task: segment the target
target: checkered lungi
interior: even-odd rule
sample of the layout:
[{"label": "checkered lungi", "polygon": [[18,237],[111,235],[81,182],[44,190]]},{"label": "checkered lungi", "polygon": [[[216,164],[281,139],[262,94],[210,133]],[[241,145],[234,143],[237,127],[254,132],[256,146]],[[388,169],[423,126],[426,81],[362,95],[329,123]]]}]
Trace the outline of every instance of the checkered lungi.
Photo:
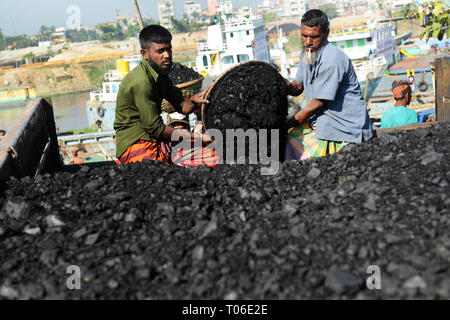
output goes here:
[{"label": "checkered lungi", "polygon": [[342,148],[348,144],[347,142],[339,142],[316,139],[316,131],[310,128],[308,122],[304,122],[299,125],[291,129],[288,133],[288,138],[285,155],[285,161],[294,160],[304,160],[315,157],[321,157],[339,152]]}]

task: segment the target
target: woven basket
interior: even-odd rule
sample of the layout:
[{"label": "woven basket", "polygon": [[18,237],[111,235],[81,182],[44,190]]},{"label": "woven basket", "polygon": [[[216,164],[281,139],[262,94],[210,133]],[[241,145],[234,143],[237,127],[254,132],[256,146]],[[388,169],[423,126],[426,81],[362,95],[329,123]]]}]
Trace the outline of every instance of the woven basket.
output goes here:
[{"label": "woven basket", "polygon": [[[204,79],[202,76],[201,78],[197,79],[187,82],[176,85],[175,86],[181,90],[184,98],[189,98],[194,95],[201,91],[202,83]],[[176,112],[175,108],[166,100],[164,98],[161,105],[161,110],[167,113],[171,113]]]}]

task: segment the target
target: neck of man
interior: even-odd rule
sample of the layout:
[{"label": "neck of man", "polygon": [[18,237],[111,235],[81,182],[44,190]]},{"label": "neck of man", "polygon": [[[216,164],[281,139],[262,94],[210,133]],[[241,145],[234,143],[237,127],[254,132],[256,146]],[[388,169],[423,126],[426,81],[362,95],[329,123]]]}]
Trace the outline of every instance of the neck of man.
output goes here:
[{"label": "neck of man", "polygon": [[394,105],[395,107],[402,106],[406,107],[410,104],[408,104],[406,99],[401,99],[403,100],[396,100]]}]

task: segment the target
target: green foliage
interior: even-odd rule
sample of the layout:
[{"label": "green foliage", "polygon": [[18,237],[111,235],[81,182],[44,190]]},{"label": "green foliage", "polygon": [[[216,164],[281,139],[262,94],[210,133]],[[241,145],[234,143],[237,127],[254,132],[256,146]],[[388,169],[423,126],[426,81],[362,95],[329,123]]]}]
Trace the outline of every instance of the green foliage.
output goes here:
[{"label": "green foliage", "polygon": [[276,21],[278,17],[276,13],[274,12],[269,12],[271,13],[267,13],[263,15],[263,21],[266,23],[274,22]]},{"label": "green foliage", "polygon": [[121,41],[125,39],[125,36],[120,25],[118,23],[115,25],[105,24],[99,25],[99,28],[102,32],[100,39],[103,42],[108,42],[116,40],[117,41]]},{"label": "green foliage", "polygon": [[24,60],[25,60],[29,58],[33,58],[37,56],[34,54],[32,53],[34,52],[29,52],[31,53],[26,54],[21,58]]},{"label": "green foliage", "polygon": [[83,42],[87,41],[98,40],[99,39],[98,34],[94,31],[90,30],[88,31],[84,29],[78,30],[72,29],[74,30],[67,30],[66,33],[66,37],[72,41],[70,42]]},{"label": "green foliage", "polygon": [[447,3],[439,0],[434,1],[426,1],[419,5],[415,5],[414,3],[409,4],[405,9],[404,18],[413,18],[420,21],[421,25],[424,29],[420,36],[420,40],[426,36],[427,41],[431,38],[435,38],[442,40],[446,34],[447,39],[450,39],[450,31],[449,27],[450,21],[450,10]]},{"label": "green foliage", "polygon": [[172,17],[171,16],[171,20],[173,25],[173,32],[176,33],[184,33],[189,31],[190,30],[189,21],[188,19],[177,20],[176,18]]},{"label": "green foliage", "polygon": [[88,72],[88,76],[90,80],[93,85],[100,85],[103,81],[104,75],[104,71],[94,66],[95,67],[90,68]]},{"label": "green foliage", "polygon": [[0,30],[0,51],[3,50],[7,49],[6,48],[6,41],[1,29]]},{"label": "green foliage", "polygon": [[35,46],[37,46],[39,41],[37,39],[29,37],[25,35],[20,35],[18,36],[7,36],[5,37],[6,47],[15,45],[14,44],[15,42],[16,46],[15,49],[25,48]]},{"label": "green foliage", "polygon": [[330,3],[328,4],[324,4],[319,6],[319,9],[326,13],[328,17],[329,20],[331,20],[337,17],[338,15],[335,4]]}]

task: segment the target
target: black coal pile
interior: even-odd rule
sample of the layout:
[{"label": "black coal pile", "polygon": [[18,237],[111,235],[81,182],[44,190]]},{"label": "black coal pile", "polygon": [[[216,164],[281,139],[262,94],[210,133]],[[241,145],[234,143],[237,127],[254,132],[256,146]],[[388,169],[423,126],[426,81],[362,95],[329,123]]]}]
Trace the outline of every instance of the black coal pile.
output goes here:
[{"label": "black coal pile", "polygon": [[179,63],[173,62],[170,68],[169,74],[168,74],[174,85],[180,84],[198,79],[202,77],[201,75],[191,68],[185,66]]},{"label": "black coal pile", "polygon": [[[3,188],[0,215],[0,299],[96,299],[100,298],[123,299],[374,299],[450,298],[450,148],[448,143],[450,124],[441,124],[429,129],[390,134],[361,145],[350,145],[333,156],[301,162],[293,161],[282,164],[276,176],[261,176],[259,165],[225,165],[212,168],[184,168],[151,162],[91,169],[85,166],[76,173],[63,172],[35,178],[10,179]],[[80,290],[69,290],[67,284],[76,286],[70,266],[81,269],[81,286]],[[366,281],[376,286],[376,266],[380,271],[381,289],[367,289]]]}]

